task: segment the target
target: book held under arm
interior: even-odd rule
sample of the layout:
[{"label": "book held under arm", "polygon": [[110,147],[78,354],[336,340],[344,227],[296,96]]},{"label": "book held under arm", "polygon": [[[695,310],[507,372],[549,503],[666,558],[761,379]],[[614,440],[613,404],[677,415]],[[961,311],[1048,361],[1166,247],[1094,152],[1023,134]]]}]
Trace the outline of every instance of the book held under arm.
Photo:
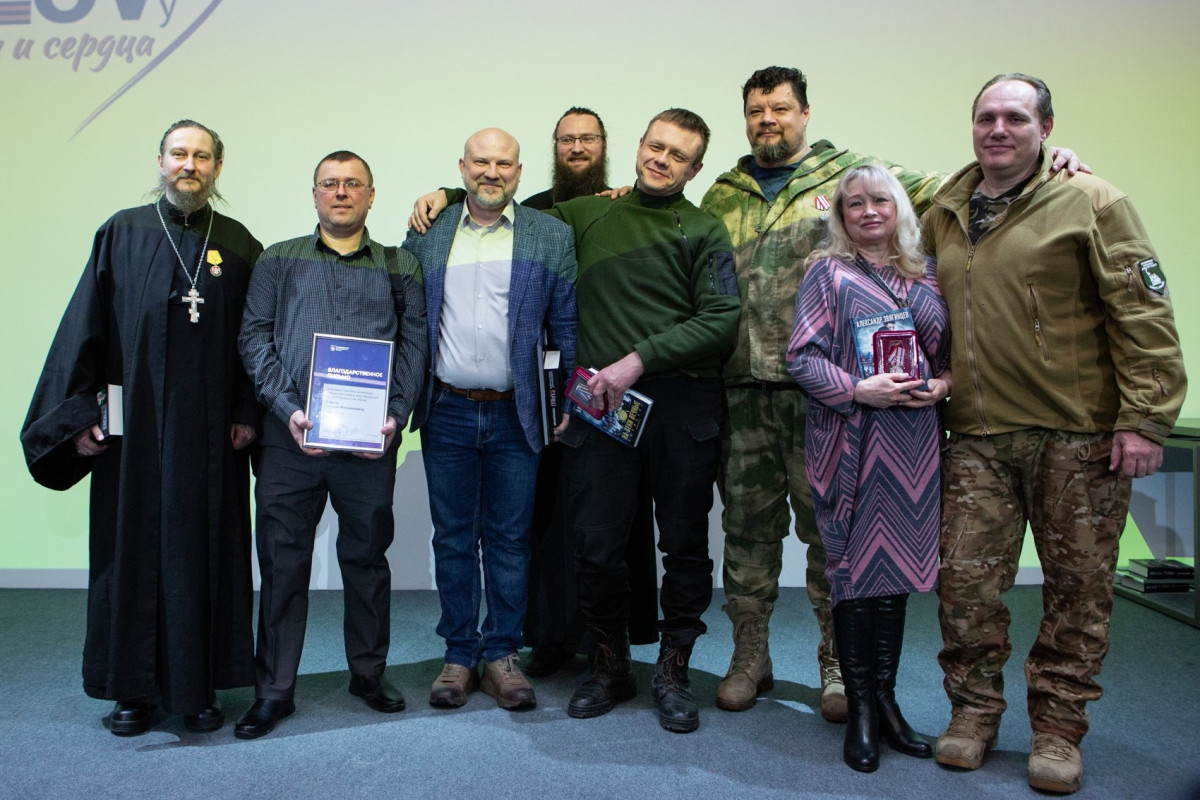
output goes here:
[{"label": "book held under arm", "polygon": [[105,438],[112,436],[123,436],[123,387],[119,385],[108,384],[106,389],[97,392],[97,400],[100,410],[100,419],[99,426]]},{"label": "book held under arm", "polygon": [[626,391],[619,407],[605,409],[603,397],[596,398],[587,386],[587,381],[596,374],[595,370],[577,366],[566,388],[567,406],[570,413],[592,425],[627,446],[636,447],[641,436],[653,405],[653,400],[645,395],[632,389]]},{"label": "book held under arm", "polygon": [[553,431],[559,425],[563,411],[560,390],[562,378],[561,374],[562,364],[561,351],[550,347],[544,332],[538,346],[538,363],[540,367],[538,372],[542,435],[543,444],[549,444],[553,439]]}]

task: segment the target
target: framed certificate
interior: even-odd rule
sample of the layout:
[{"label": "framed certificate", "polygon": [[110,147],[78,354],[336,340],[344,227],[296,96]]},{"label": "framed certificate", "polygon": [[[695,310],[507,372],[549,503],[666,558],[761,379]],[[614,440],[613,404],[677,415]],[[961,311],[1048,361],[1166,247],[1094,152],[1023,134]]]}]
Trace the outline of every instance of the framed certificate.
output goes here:
[{"label": "framed certificate", "polygon": [[384,436],[381,430],[387,419],[394,342],[316,333],[313,338],[309,385],[306,403],[306,415],[314,427],[304,433],[304,446],[313,448],[376,453],[384,452]]}]

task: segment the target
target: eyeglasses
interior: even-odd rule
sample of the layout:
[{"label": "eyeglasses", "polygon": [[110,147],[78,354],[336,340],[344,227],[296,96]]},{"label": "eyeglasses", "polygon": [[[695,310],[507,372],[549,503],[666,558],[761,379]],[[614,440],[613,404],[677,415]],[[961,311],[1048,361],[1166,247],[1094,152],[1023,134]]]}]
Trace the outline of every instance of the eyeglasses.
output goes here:
[{"label": "eyeglasses", "polygon": [[365,183],[357,179],[339,180],[330,178],[319,181],[316,185],[320,190],[327,193],[337,191],[339,187],[344,187],[346,192],[351,193],[359,193],[364,191],[368,187]]},{"label": "eyeglasses", "polygon": [[584,134],[577,136],[565,135],[554,138],[557,144],[565,147],[569,147],[573,146],[574,142],[578,141],[585,145],[591,145],[606,138],[601,134]]}]

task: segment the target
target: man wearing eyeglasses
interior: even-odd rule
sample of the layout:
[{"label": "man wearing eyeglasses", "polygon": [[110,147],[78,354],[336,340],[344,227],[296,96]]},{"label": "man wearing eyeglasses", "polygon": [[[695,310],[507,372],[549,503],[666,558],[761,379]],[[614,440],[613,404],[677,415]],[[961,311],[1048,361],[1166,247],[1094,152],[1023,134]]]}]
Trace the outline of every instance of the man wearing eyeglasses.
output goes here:
[{"label": "man wearing eyeglasses", "polygon": [[[555,441],[542,450],[530,537],[532,547],[525,639],[533,648],[524,670],[531,677],[551,676],[574,658],[577,652],[588,652],[591,646],[584,642],[584,625],[578,610],[575,571],[576,535],[565,526],[561,488],[562,447]],[[571,107],[557,121],[553,139],[553,187],[526,198],[520,205],[540,210],[548,209],[556,203],[608,190],[607,132],[603,122],[597,113],[584,107]],[[638,502],[626,557],[630,569],[631,599],[629,637],[632,644],[657,643],[658,595],[657,558],[654,541],[654,525],[648,487],[644,485],[638,490]]]},{"label": "man wearing eyeglasses", "polygon": [[572,107],[565,112],[556,124],[554,136],[554,157],[551,188],[533,195],[522,201],[520,205],[539,210],[546,210],[556,203],[582,196],[592,195],[608,189],[608,159],[605,127],[598,114],[584,107]]},{"label": "man wearing eyeglasses", "polygon": [[[258,397],[268,410],[256,488],[258,557],[262,579],[256,662],[256,700],[235,727],[235,735],[246,740],[265,735],[295,710],[294,694],[307,617],[307,596],[316,527],[328,498],[338,515],[337,553],[345,594],[344,639],[350,674],[349,690],[378,712],[397,712],[406,706],[402,694],[384,677],[390,632],[390,569],[385,555],[395,532],[392,508],[398,428],[409,415],[421,388],[427,357],[425,301],[419,268],[412,256],[371,240],[365,223],[375,195],[371,170],[362,157],[339,150],[320,160],[314,175],[313,197],[319,221],[315,233],[270,246],[256,262],[248,291],[239,348]],[[304,446],[304,433],[314,427],[305,410],[314,337],[318,333],[395,342],[382,454],[340,452]]]},{"label": "man wearing eyeglasses", "polygon": [[[699,711],[690,690],[689,663],[695,640],[707,630],[701,617],[711,601],[713,564],[708,555],[708,520],[720,449],[718,437],[722,414],[719,366],[726,351],[733,346],[740,309],[728,232],[684,198],[682,189],[700,171],[711,131],[695,113],[674,107],[653,117],[639,143],[635,164],[637,183],[633,191],[617,200],[584,196],[557,205],[547,212],[572,226],[580,264],[577,285],[580,312],[578,364],[599,368],[587,388],[608,407],[618,406],[626,390],[634,387],[655,401],[637,448],[631,448],[586,423],[574,419],[563,432],[567,524],[581,535],[578,557],[579,606],[596,647],[591,657],[591,676],[571,697],[567,714],[580,719],[601,716],[637,694],[628,641],[630,586],[625,554],[641,479],[649,480],[663,561],[661,644],[651,688],[662,727],[681,734],[699,729]],[[440,192],[419,198],[409,224],[423,232],[449,200]]]}]

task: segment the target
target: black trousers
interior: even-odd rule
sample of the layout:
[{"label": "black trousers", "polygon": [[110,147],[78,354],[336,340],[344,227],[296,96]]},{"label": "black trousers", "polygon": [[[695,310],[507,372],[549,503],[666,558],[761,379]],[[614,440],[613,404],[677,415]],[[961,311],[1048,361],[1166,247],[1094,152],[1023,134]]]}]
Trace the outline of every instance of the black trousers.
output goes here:
[{"label": "black trousers", "polygon": [[716,378],[665,377],[641,382],[635,387],[655,401],[639,446],[631,449],[582,421],[574,419],[563,437],[566,512],[568,524],[579,538],[578,571],[580,609],[587,625],[609,630],[626,628],[630,618],[630,569],[625,556],[638,501],[638,486],[644,477],[648,483],[659,533],[658,548],[663,554],[664,573],[660,597],[662,616],[659,626],[664,642],[678,646],[688,645],[707,629],[700,618],[711,602],[713,564],[708,551],[708,526],[720,449],[718,433],[722,411],[720,383]]},{"label": "black trousers", "polygon": [[385,554],[394,537],[393,494],[395,479],[395,452],[372,461],[341,452],[324,457],[307,456],[297,447],[285,425],[269,414],[265,426],[261,462],[255,487],[257,548],[261,575],[260,605],[256,654],[256,698],[287,700],[293,697],[307,621],[308,593],[316,529],[328,498],[338,516],[337,555],[344,588],[344,635],[347,660],[351,673],[372,676],[383,673],[390,641],[390,607],[391,573]]},{"label": "black trousers", "polygon": [[[535,647],[558,644],[579,652],[590,652],[584,622],[578,608],[578,585],[576,571],[577,536],[566,520],[562,463],[564,446],[552,442],[542,450],[537,482],[534,513],[530,533],[531,555],[528,594],[528,606],[524,631],[525,642]],[[650,644],[658,641],[658,577],[653,514],[648,481],[643,478],[638,488],[638,500],[625,557],[628,566],[631,596],[628,634],[632,644]]]}]

